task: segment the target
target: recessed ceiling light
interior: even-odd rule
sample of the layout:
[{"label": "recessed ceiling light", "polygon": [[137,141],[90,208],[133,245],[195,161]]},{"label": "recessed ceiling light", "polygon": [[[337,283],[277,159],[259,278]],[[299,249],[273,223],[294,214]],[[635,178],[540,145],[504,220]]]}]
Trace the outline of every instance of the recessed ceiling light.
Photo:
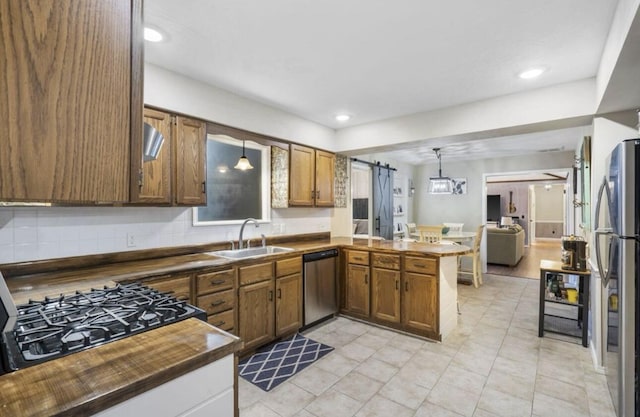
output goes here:
[{"label": "recessed ceiling light", "polygon": [[546,71],[545,70],[544,68],[533,68],[524,71],[519,74],[519,77],[523,79],[531,79],[535,78],[539,76]]},{"label": "recessed ceiling light", "polygon": [[155,42],[161,42],[164,38],[163,34],[159,31],[155,29],[148,27],[144,27],[144,38],[146,41]]},{"label": "recessed ceiling light", "polygon": [[336,115],[335,119],[340,122],[344,122],[350,120],[351,116],[347,114],[340,114]]}]

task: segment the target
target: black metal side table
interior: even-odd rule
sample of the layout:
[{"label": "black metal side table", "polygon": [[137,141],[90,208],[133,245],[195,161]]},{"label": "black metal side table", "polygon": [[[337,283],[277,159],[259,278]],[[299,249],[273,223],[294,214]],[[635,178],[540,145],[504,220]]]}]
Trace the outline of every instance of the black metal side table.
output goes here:
[{"label": "black metal side table", "polygon": [[[590,271],[576,271],[563,269],[560,261],[541,260],[540,265],[539,326],[538,337],[543,337],[545,331],[577,337],[581,337],[583,346],[588,347],[589,299],[590,277]],[[559,308],[563,314],[545,311],[547,303],[565,306]],[[565,283],[569,283],[566,279],[570,275],[577,276],[577,288],[566,286],[562,292]],[[576,298],[568,295],[570,291],[577,291]],[[569,314],[573,310],[577,311],[577,315]]]}]

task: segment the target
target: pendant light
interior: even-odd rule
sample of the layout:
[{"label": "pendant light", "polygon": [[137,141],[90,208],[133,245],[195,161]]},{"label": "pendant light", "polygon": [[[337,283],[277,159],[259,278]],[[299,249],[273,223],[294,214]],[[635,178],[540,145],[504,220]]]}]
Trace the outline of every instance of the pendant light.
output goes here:
[{"label": "pendant light", "polygon": [[234,165],[234,169],[244,170],[253,169],[253,167],[248,159],[245,155],[245,142],[243,139],[243,148],[242,155],[235,166]]},{"label": "pendant light", "polygon": [[451,178],[442,176],[441,167],[441,159],[440,148],[433,148],[433,152],[434,151],[438,160],[439,169],[438,173],[438,177],[431,177],[429,181],[429,194],[452,194],[452,183]]}]

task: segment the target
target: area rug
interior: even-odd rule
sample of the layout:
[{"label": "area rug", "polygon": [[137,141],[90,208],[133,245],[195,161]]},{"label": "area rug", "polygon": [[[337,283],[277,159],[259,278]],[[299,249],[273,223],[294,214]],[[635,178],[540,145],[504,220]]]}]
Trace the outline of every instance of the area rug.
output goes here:
[{"label": "area rug", "polygon": [[296,333],[293,337],[262,349],[252,356],[239,363],[239,375],[265,391],[269,391],[325,355],[331,352],[334,348],[320,343]]}]

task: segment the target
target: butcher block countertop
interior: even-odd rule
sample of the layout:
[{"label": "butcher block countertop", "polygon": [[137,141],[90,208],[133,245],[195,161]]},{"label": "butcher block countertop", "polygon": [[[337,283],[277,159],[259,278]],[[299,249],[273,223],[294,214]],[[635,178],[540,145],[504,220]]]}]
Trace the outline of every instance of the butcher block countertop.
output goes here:
[{"label": "butcher block countertop", "polygon": [[240,349],[241,342],[238,338],[194,318],[158,328],[7,374],[0,376],[0,416],[86,416],[96,413],[148,390],[231,354]]},{"label": "butcher block countertop", "polygon": [[[30,299],[41,299],[47,296],[69,293],[79,290],[83,291],[104,286],[113,286],[120,281],[132,281],[152,276],[210,268],[214,269],[254,262],[257,258],[249,258],[237,260],[218,257],[208,252],[202,252],[156,258],[103,264],[97,266],[69,269],[56,268],[40,273],[20,275],[12,271],[12,278],[5,277],[8,287],[17,305],[25,303]],[[387,241],[372,239],[356,239],[349,237],[326,238],[326,239],[292,241],[275,244],[293,249],[293,252],[278,253],[261,257],[260,259],[269,260],[333,248],[341,248],[361,250],[372,250],[393,253],[401,252],[407,255],[418,256],[425,255],[439,257],[463,255],[472,252],[468,246],[394,241]],[[4,272],[0,264],[0,271]]]}]

